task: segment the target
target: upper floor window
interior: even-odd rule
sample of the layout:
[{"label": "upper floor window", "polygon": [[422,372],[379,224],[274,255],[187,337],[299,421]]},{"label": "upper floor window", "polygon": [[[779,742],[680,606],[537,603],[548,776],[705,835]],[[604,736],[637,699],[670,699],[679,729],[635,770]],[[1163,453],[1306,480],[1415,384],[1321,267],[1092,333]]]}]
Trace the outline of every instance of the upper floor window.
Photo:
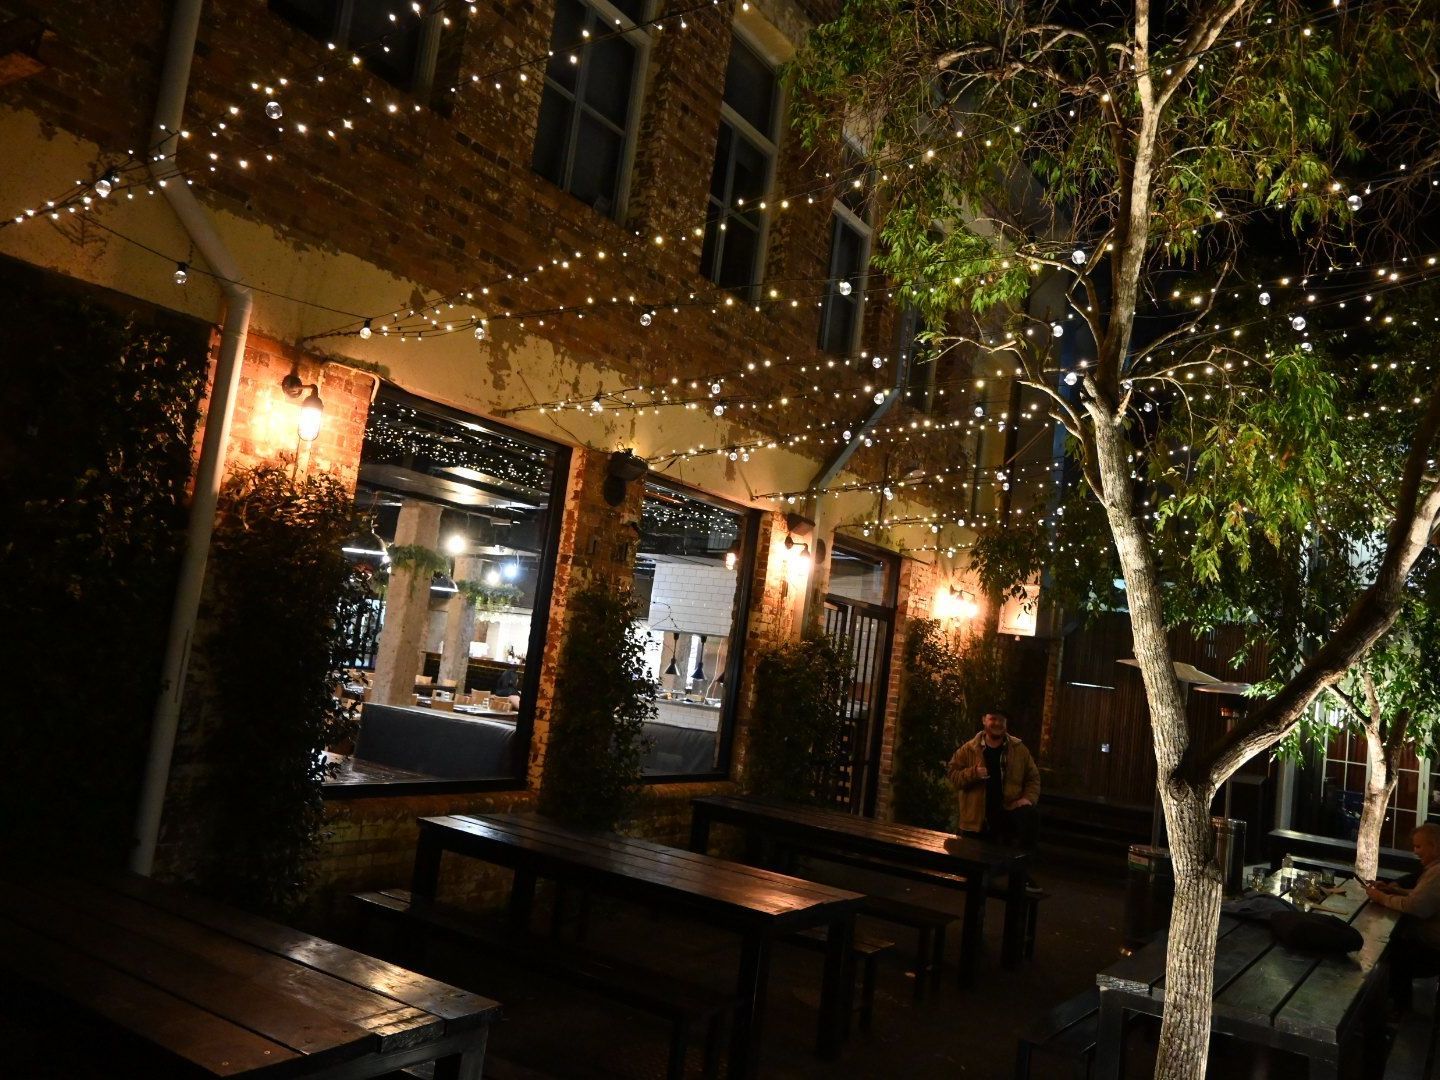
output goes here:
[{"label": "upper floor window", "polygon": [[721,109],[721,121],[708,201],[708,208],[700,270],[707,279],[729,289],[750,290],[759,284],[763,257],[764,219],[758,206],[772,182],[776,154],[779,87],[774,68],[736,32],[733,36]]},{"label": "upper floor window", "polygon": [[897,321],[896,336],[897,353],[907,361],[905,395],[906,404],[919,411],[931,412],[936,404],[938,358],[936,350],[923,338],[928,326],[918,309],[911,305],[905,305]]},{"label": "upper floor window", "polygon": [[842,183],[834,205],[831,228],[831,245],[827,287],[823,302],[819,341],[820,348],[835,355],[848,355],[858,347],[862,321],[864,296],[871,238],[871,198],[873,187],[873,173],[859,148],[847,139],[845,143]]},{"label": "upper floor window", "polygon": [[633,146],[633,132],[639,113],[640,79],[649,37],[635,27],[644,21],[644,0],[558,0],[532,161],[534,171],[607,216],[622,217],[626,182]]},{"label": "upper floor window", "polygon": [[361,56],[367,68],[385,80],[420,97],[427,97],[434,77],[442,20],[435,14],[417,14],[407,4],[398,4],[393,0],[269,0],[271,9],[309,34]]}]

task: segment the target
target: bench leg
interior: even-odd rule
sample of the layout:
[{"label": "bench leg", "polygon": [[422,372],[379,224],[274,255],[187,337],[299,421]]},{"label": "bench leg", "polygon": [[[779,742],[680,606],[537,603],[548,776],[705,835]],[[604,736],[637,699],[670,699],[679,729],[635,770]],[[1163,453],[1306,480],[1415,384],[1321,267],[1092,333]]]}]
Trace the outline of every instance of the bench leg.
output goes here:
[{"label": "bench leg", "polygon": [[1034,960],[1038,925],[1039,900],[1029,899],[1028,904],[1024,950],[1024,959],[1029,960]]},{"label": "bench leg", "polygon": [[741,962],[737,984],[738,1007],[733,1029],[728,1073],[731,1080],[751,1080],[758,1075],[760,1040],[768,977],[769,953],[770,943],[763,933],[746,934],[742,942]]},{"label": "bench leg", "polygon": [[917,931],[918,938],[914,972],[914,996],[917,1001],[924,998],[929,980],[930,973],[929,968],[933,947],[932,941],[933,929],[929,927],[920,927]]},{"label": "bench leg", "polygon": [[461,1052],[436,1059],[433,1075],[434,1080],[482,1080],[486,1043],[489,1029],[481,1032],[478,1038],[470,1048]]},{"label": "bench leg", "polygon": [[1018,966],[1024,952],[1024,939],[1028,922],[1028,905],[1032,902],[1026,891],[1029,875],[1021,868],[1015,868],[1009,873],[1006,891],[1002,943],[1002,966],[1009,968]]},{"label": "bench leg", "polygon": [[1015,1080],[1029,1080],[1030,1075],[1032,1044],[1022,1037],[1018,1042],[1016,1055]]},{"label": "bench leg", "polygon": [[1095,1080],[1121,1080],[1124,1056],[1124,1029],[1125,1007],[1115,993],[1102,990],[1100,994],[1101,1004],[1099,1014],[1094,1067],[1092,1074]]},{"label": "bench leg", "polygon": [[718,1079],[722,1049],[730,1029],[730,1012],[726,1010],[716,1014],[711,1020],[708,1026],[704,1050],[703,1077],[707,1080],[714,1080]]},{"label": "bench leg", "polygon": [[861,1000],[859,1016],[859,1027],[861,1031],[867,1033],[871,1030],[874,1007],[874,998],[877,974],[877,956],[873,954],[865,958],[861,991]]},{"label": "bench leg", "polygon": [[508,912],[511,922],[520,927],[528,927],[533,909],[537,880],[536,876],[532,871],[516,869],[514,873],[509,901]]},{"label": "bench leg", "polygon": [[977,875],[971,879],[966,890],[965,908],[962,927],[959,966],[959,983],[963,987],[973,984],[983,942],[986,899],[986,887],[981,877]]},{"label": "bench leg", "polygon": [[672,1030],[667,1069],[667,1080],[684,1080],[686,1061],[690,1036],[690,1022],[682,1020],[675,1023]]},{"label": "bench leg", "polygon": [[689,845],[692,852],[708,853],[710,822],[708,816],[699,808],[692,806],[692,816]]},{"label": "bench leg", "polygon": [[934,930],[931,963],[931,981],[934,988],[938,990],[943,972],[946,943],[946,927],[938,926]]},{"label": "bench leg", "polygon": [[854,961],[851,947],[854,929],[854,915],[833,921],[827,928],[825,960],[817,1037],[817,1050],[822,1059],[830,1060],[837,1056],[848,1031],[853,1000],[854,980]]}]

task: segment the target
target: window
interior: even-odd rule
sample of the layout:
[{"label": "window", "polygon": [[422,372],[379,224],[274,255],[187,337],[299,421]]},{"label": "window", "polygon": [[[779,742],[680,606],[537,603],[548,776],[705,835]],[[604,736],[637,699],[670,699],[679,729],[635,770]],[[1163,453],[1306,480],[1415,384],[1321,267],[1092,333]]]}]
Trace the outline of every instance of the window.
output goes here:
[{"label": "window", "polygon": [[656,718],[645,726],[650,746],[643,768],[648,777],[712,774],[724,769],[740,659],[738,643],[742,638],[752,515],[650,481],[643,501],[634,587],[645,621],[647,668],[658,685]]},{"label": "window", "polygon": [[897,352],[908,360],[905,391],[905,403],[915,409],[927,413],[932,411],[936,402],[938,357],[934,348],[922,336],[927,330],[925,321],[917,308],[907,305],[903,310],[897,324],[896,336]]},{"label": "window", "polygon": [[344,550],[371,574],[373,596],[366,611],[349,626],[349,676],[344,693],[362,700],[359,734],[352,746],[331,748],[342,767],[331,788],[351,791],[374,784],[512,781],[524,773],[544,642],[559,515],[551,511],[563,501],[564,450],[426,402],[386,386],[368,417],[356,501],[371,530],[348,541]]},{"label": "window", "polygon": [[558,0],[531,167],[537,173],[607,216],[619,218],[623,213],[625,179],[632,150],[634,120],[638,115],[639,85],[649,38],[642,31],[618,32],[644,22],[642,0]]},{"label": "window", "polygon": [[819,341],[820,349],[836,355],[848,355],[857,349],[861,327],[871,233],[870,218],[873,175],[860,149],[847,139],[845,143],[843,182],[834,206],[831,229],[831,249],[826,292],[823,302]]},{"label": "window", "polygon": [[708,200],[708,209],[701,259],[701,274],[725,288],[750,293],[758,286],[762,273],[764,218],[757,208],[772,183],[776,149],[779,88],[774,68],[737,33],[733,34],[721,109],[721,121]]},{"label": "window", "polygon": [[417,15],[407,5],[388,0],[270,0],[271,9],[296,26],[315,37],[361,56],[369,70],[389,82],[420,97],[428,96],[434,74],[442,22],[436,14]]},{"label": "window", "polygon": [[[1323,748],[1312,748],[1295,766],[1294,800],[1291,806],[1289,827],[1305,832],[1352,841],[1356,838],[1368,770],[1365,737],[1339,728],[1342,719],[1334,712],[1327,718],[1335,727]],[[1410,835],[1416,825],[1437,812],[1435,764],[1417,757],[1412,748],[1404,749],[1397,760],[1397,782],[1386,811],[1380,839],[1381,846],[1408,850]]]}]

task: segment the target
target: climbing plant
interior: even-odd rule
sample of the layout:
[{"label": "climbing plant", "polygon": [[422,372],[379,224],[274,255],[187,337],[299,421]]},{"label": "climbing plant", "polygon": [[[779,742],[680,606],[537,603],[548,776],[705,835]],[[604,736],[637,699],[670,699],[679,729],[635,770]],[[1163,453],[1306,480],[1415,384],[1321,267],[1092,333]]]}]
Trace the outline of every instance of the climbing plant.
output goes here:
[{"label": "climbing plant", "polygon": [[754,717],[745,767],[745,784],[752,793],[800,804],[826,804],[833,787],[835,769],[840,759],[845,721],[843,703],[851,673],[844,645],[823,634],[769,648],[760,657],[756,668]]}]

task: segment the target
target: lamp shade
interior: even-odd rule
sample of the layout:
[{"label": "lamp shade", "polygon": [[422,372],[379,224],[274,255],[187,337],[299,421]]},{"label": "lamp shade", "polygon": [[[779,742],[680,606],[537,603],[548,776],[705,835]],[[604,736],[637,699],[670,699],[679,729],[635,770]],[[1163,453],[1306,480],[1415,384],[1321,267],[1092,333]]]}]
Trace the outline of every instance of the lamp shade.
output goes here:
[{"label": "lamp shade", "polygon": [[704,664],[704,653],[707,639],[705,635],[700,635],[700,651],[695,668],[690,677],[694,680],[703,680],[705,677]]},{"label": "lamp shade", "polygon": [[375,531],[373,526],[342,541],[342,552],[358,561],[384,563],[388,559],[386,542]]}]

